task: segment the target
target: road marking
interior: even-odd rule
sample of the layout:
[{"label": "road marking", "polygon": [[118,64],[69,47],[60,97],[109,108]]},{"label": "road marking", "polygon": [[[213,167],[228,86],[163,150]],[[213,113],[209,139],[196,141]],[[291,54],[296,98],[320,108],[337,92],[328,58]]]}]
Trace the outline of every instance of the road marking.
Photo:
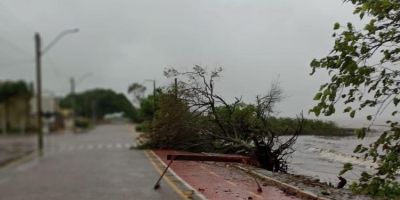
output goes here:
[{"label": "road marking", "polygon": [[[169,168],[168,172],[171,174],[168,174],[167,172],[166,176],[170,176],[176,179],[174,180],[177,181],[184,185],[187,188],[192,191],[194,191],[194,193],[197,198],[198,199],[202,200],[206,200],[207,198],[200,192],[195,189],[189,184],[185,181],[178,175],[176,174],[172,168]],[[148,151],[145,152],[150,152],[150,153],[164,168],[168,166],[163,162],[161,158],[155,154],[152,150]],[[193,199],[193,196],[192,197]]]},{"label": "road marking", "polygon": [[47,152],[49,153],[53,153],[69,151],[84,150],[103,149],[129,149],[132,145],[133,144],[125,143],[127,144],[116,143],[113,143],[109,144],[87,144],[67,145],[62,145],[49,148],[48,148]]},{"label": "road marking", "polygon": [[[208,173],[217,177],[219,177],[221,176],[216,173],[212,171],[206,167],[202,165],[200,165],[200,169],[201,168],[207,171]],[[256,193],[251,191],[247,191],[249,194],[253,196],[257,199],[263,199],[263,196],[260,195]],[[225,182],[235,187],[239,187],[238,184],[235,183],[231,181],[227,180],[225,180]]]},{"label": "road marking", "polygon": [[[191,199],[186,196],[183,191],[179,189],[176,185],[168,176],[164,176],[164,180],[166,180],[166,181],[171,188],[183,199],[187,200]],[[156,170],[161,176],[162,172],[162,171],[153,160],[147,151],[144,151],[144,153],[150,162]]]},{"label": "road marking", "polygon": [[236,187],[237,185],[237,184],[231,181],[226,180],[227,183],[231,185]]},{"label": "road marking", "polygon": [[219,177],[221,176],[211,170],[202,165],[200,165],[201,168],[205,170],[210,174],[217,177]]},{"label": "road marking", "polygon": [[264,198],[260,195],[250,191],[248,191],[249,194],[254,196],[259,199],[263,199]]},{"label": "road marking", "polygon": [[219,177],[219,175],[212,171],[209,171],[208,169],[208,173],[217,177]]}]

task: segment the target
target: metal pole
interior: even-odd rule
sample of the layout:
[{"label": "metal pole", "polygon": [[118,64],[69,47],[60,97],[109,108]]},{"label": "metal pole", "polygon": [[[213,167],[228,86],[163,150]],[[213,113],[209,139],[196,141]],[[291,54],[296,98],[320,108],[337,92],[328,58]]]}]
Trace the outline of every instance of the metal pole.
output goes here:
[{"label": "metal pole", "polygon": [[39,33],[35,33],[35,46],[36,66],[36,78],[37,102],[36,100],[37,106],[37,115],[38,135],[38,142],[39,154],[42,155],[43,153],[43,140],[42,119],[42,100],[41,71],[41,38]]},{"label": "metal pole", "polygon": [[75,124],[76,118],[76,113],[75,109],[76,111],[75,99],[76,101],[75,96],[75,79],[72,77],[71,76],[70,82],[71,92],[70,90],[71,94],[71,100],[72,114],[71,112],[72,116],[72,128],[74,133],[76,133],[76,128]]},{"label": "metal pole", "polygon": [[58,37],[54,40],[47,46],[42,50],[41,42],[41,38],[39,33],[35,33],[34,37],[35,45],[36,70],[36,83],[37,95],[37,115],[38,137],[38,143],[39,155],[43,155],[43,150],[44,144],[43,137],[43,133],[42,126],[43,128],[42,115],[42,95],[41,74],[41,59],[42,55],[48,51],[51,47],[65,35],[69,33],[74,33],[80,30],[78,29],[74,29],[70,30],[66,30],[60,33]]},{"label": "metal pole", "polygon": [[95,99],[91,101],[92,116],[92,122],[94,126],[96,123],[96,99]]},{"label": "metal pole", "polygon": [[156,114],[156,81],[154,78],[153,83],[153,122],[155,122]]},{"label": "metal pole", "polygon": [[51,48],[62,38],[66,35],[68,34],[75,33],[79,32],[79,29],[77,28],[73,29],[71,29],[65,30],[60,33],[46,46],[45,46],[41,52],[43,54],[44,54]]}]

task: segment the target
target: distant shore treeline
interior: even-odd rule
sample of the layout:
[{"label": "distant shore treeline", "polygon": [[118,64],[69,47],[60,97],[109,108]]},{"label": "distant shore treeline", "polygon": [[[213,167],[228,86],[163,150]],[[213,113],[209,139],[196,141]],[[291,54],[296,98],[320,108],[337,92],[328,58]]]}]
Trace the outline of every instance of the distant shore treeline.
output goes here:
[{"label": "distant shore treeline", "polygon": [[[354,135],[354,130],[352,129],[339,127],[335,122],[331,121],[327,121],[312,119],[305,119],[305,121],[301,135],[309,135],[332,136],[347,136]],[[289,127],[293,127],[293,125],[297,123],[297,119],[293,118],[285,117],[280,118],[272,117],[269,121],[269,122],[274,129],[288,130],[289,135],[291,131]]]}]

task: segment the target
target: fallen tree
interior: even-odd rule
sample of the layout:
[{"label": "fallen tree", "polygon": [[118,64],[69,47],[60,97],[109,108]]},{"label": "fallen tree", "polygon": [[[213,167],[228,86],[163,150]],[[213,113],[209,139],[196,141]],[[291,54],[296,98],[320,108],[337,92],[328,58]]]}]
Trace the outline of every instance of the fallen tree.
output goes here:
[{"label": "fallen tree", "polygon": [[174,69],[165,70],[165,75],[170,78],[180,78],[178,83],[166,89],[160,98],[159,107],[153,126],[152,132],[148,134],[149,146],[159,148],[171,148],[184,150],[239,154],[250,156],[254,158],[260,167],[272,171],[288,172],[287,160],[294,151],[293,146],[304,125],[304,120],[302,116],[298,118],[295,126],[280,130],[275,129],[270,125],[269,121],[275,113],[274,108],[277,103],[282,100],[282,91],[277,83],[273,84],[270,89],[265,95],[257,96],[254,104],[244,103],[241,98],[237,98],[231,103],[215,92],[215,82],[222,70],[221,68],[212,71],[208,71],[199,66],[195,66],[192,71],[180,72]]}]

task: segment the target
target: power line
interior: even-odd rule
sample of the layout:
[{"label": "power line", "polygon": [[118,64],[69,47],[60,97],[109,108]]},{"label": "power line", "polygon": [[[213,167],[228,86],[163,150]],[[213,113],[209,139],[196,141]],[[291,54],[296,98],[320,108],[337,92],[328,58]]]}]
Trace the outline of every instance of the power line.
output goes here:
[{"label": "power line", "polygon": [[14,20],[13,22],[17,21],[18,23],[31,32],[34,32],[32,27],[28,25],[19,18],[11,11],[10,10],[7,6],[4,5],[4,3],[0,2],[0,9],[1,9],[5,12],[0,12],[1,13],[7,13],[9,17],[13,18]]},{"label": "power line", "polygon": [[20,52],[21,53],[28,55],[33,57],[33,55],[27,51],[20,47],[14,43],[8,40],[1,36],[0,35],[0,40],[3,41],[9,45],[13,47],[13,49],[14,49]]},{"label": "power line", "polygon": [[22,59],[20,60],[14,60],[7,62],[0,62],[0,69],[10,68],[13,67],[17,66],[21,66],[25,64],[32,64],[34,61],[34,59]]},{"label": "power line", "polygon": [[[29,63],[34,61],[33,57],[33,53],[22,48],[13,41],[8,39],[4,36],[0,36],[0,42],[8,46],[14,50],[24,55],[23,57],[29,56],[29,58],[16,58],[13,60],[6,61],[2,60],[4,62],[0,62],[0,68],[8,68],[20,65]],[[12,21],[13,27],[10,26],[10,23],[2,23],[2,27],[6,26],[7,27],[11,27],[10,29],[14,29],[14,27],[18,27],[19,26],[15,26],[17,22],[17,24],[21,25],[20,27],[23,27],[30,32],[31,32],[32,28],[27,26],[26,23],[23,22],[12,12],[10,10],[7,6],[5,6],[3,2],[0,2],[0,8],[2,16],[4,16],[3,19],[10,20],[11,20],[12,17]],[[12,56],[7,56],[7,55],[4,57],[15,57],[14,55]],[[9,50],[6,51],[9,52]]]}]

